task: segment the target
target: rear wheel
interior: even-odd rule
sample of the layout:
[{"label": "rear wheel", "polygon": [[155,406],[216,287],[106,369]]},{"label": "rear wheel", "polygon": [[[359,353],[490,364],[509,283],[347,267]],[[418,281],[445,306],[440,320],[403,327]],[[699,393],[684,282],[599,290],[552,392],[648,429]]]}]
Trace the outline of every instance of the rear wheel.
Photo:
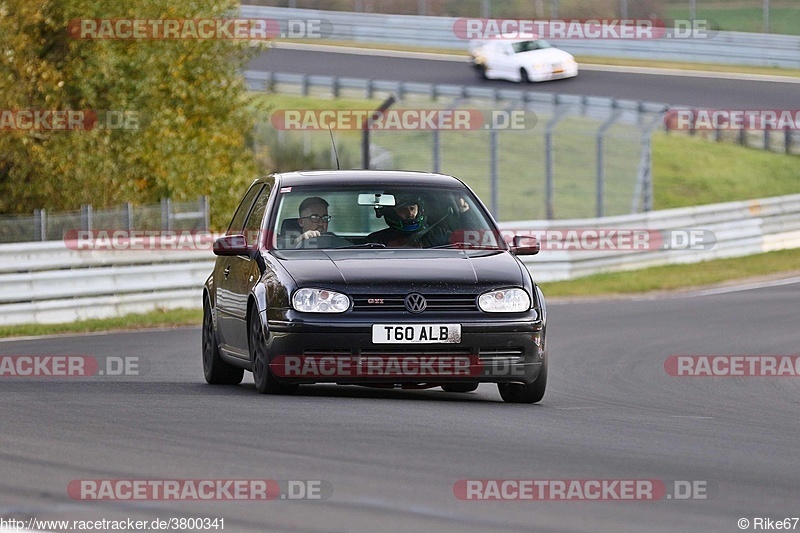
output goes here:
[{"label": "rear wheel", "polygon": [[478,387],[478,383],[455,383],[451,384],[447,384],[440,386],[445,392],[460,393],[465,393],[475,391]]},{"label": "rear wheel", "polygon": [[299,385],[287,385],[278,383],[274,375],[269,367],[269,360],[263,330],[257,315],[254,312],[250,319],[249,330],[249,348],[251,357],[253,377],[257,391],[262,394],[291,394],[297,391]]},{"label": "rear wheel", "polygon": [[202,332],[202,355],[204,375],[207,383],[217,385],[236,385],[242,382],[244,371],[243,369],[229,364],[222,360],[220,354],[219,349],[214,330],[210,306],[207,300],[204,303],[203,325]]},{"label": "rear wheel", "polygon": [[530,384],[506,383],[498,383],[498,390],[503,400],[508,403],[536,403],[542,400],[545,393],[547,382],[547,358],[545,355],[540,373],[536,380]]}]

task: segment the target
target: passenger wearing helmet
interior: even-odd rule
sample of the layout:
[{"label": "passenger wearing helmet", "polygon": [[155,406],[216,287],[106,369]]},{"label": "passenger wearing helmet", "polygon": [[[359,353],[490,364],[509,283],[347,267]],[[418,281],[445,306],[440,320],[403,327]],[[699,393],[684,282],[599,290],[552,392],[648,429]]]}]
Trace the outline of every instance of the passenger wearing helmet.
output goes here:
[{"label": "passenger wearing helmet", "polygon": [[419,196],[405,194],[396,196],[394,207],[385,206],[377,208],[376,215],[384,218],[388,228],[374,232],[367,236],[367,242],[379,243],[391,248],[400,247],[430,247],[448,243],[446,233],[436,227],[428,229],[423,203]]}]

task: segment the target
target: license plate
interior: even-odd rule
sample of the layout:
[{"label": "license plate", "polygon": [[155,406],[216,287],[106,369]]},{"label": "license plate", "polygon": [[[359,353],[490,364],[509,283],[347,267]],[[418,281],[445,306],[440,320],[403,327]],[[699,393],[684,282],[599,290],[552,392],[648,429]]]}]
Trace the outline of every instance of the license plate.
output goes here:
[{"label": "license plate", "polygon": [[374,324],[372,328],[372,342],[377,344],[432,343],[461,343],[461,324],[422,324],[406,325],[384,324]]}]

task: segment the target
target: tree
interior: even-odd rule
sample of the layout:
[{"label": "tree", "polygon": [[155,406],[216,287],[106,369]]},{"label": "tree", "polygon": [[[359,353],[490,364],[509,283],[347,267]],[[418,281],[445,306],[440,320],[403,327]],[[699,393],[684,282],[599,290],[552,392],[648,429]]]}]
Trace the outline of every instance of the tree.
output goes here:
[{"label": "tree", "polygon": [[[99,119],[93,130],[5,130],[0,119],[0,213],[30,213],[32,209],[73,210],[88,202],[100,208],[121,202],[152,203],[165,196],[181,202],[205,194],[211,197],[212,219],[224,223],[244,189],[258,173],[246,140],[253,125],[246,109],[247,97],[242,71],[252,49],[248,41],[225,39],[148,39],[144,40],[80,39],[70,32],[78,19],[195,19],[236,17],[237,1],[225,0],[0,0],[0,110],[19,118],[19,110],[39,111],[74,110]],[[99,129],[98,125],[123,122],[136,129]]]}]

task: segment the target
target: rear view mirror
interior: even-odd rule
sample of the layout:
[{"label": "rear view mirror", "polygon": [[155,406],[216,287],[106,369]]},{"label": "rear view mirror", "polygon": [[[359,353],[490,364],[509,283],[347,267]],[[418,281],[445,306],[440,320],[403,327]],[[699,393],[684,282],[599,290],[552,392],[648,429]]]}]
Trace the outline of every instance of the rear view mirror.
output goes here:
[{"label": "rear view mirror", "polygon": [[246,239],[244,235],[227,235],[216,239],[213,245],[213,253],[218,256],[230,256],[247,255],[249,254],[249,250]]},{"label": "rear view mirror", "polygon": [[373,206],[377,207],[382,206],[395,206],[395,198],[393,194],[373,193],[362,193],[358,195],[358,204],[364,206]]}]

